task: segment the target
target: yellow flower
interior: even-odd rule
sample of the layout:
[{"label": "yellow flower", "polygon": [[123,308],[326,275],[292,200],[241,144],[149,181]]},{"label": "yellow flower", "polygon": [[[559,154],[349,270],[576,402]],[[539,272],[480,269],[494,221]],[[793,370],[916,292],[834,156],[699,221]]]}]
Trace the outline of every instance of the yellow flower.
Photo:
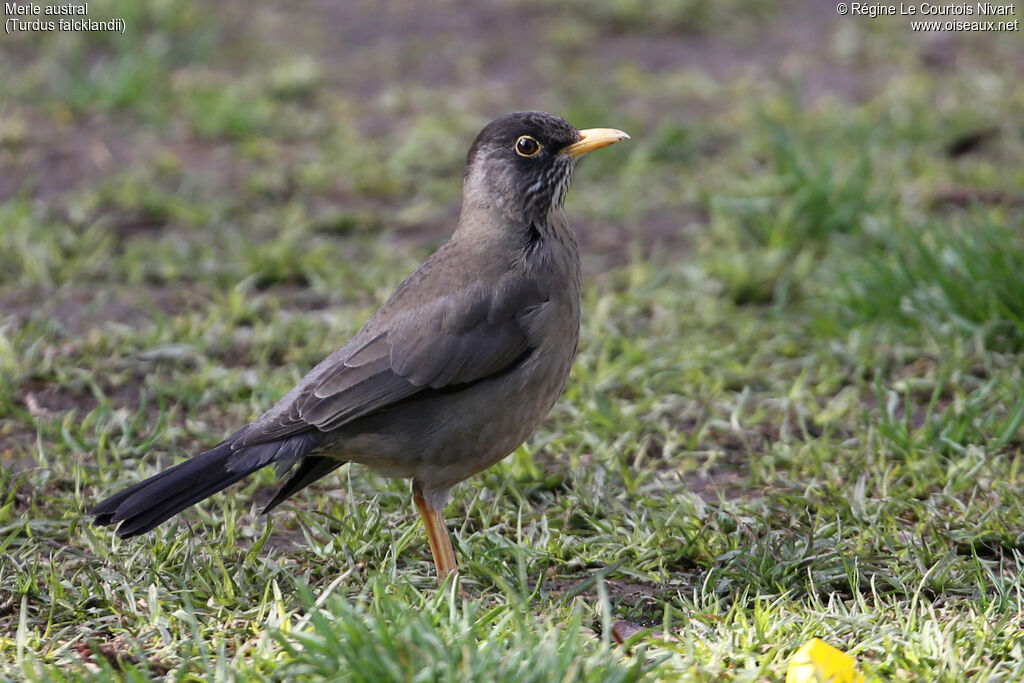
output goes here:
[{"label": "yellow flower", "polygon": [[855,659],[849,655],[817,638],[813,638],[804,645],[793,655],[787,670],[786,683],[863,683],[866,677],[855,669]]}]

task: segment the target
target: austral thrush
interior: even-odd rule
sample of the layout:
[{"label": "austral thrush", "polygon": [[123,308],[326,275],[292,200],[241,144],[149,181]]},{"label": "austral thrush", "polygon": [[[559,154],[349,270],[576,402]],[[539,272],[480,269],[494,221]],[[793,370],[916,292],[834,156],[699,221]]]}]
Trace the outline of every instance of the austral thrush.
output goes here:
[{"label": "austral thrush", "polygon": [[411,477],[415,503],[424,521],[439,580],[458,569],[442,513],[454,485],[498,462],[521,444],[547,414],[566,385],[578,341],[581,299],[581,277],[577,246],[561,208],[575,167],[582,155],[630,137],[615,129],[579,130],[557,116],[535,111],[505,115],[484,127],[470,148],[465,170],[461,213],[453,236],[414,271],[350,341],[316,366],[271,409],[209,450],[107,498],[90,511],[98,525],[121,524],[116,533],[124,538],[147,532],[174,515],[273,462],[280,472],[295,469],[263,512],[349,461],[365,464],[390,477]]}]

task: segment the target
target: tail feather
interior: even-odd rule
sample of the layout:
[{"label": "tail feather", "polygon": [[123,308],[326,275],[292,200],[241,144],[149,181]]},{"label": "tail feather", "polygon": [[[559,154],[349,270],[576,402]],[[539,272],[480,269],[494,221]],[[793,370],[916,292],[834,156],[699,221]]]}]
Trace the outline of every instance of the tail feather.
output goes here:
[{"label": "tail feather", "polygon": [[325,456],[306,456],[285,483],[262,511],[265,515],[286,499],[298,491],[331,472],[345,463],[345,461]]},{"label": "tail feather", "polygon": [[97,525],[104,526],[121,523],[116,534],[121,537],[135,536],[149,531],[179,512],[232,485],[282,456],[287,459],[293,459],[313,449],[319,440],[318,435],[305,433],[284,440],[233,450],[230,439],[205,452],[134,485],[104,500],[89,511]]}]

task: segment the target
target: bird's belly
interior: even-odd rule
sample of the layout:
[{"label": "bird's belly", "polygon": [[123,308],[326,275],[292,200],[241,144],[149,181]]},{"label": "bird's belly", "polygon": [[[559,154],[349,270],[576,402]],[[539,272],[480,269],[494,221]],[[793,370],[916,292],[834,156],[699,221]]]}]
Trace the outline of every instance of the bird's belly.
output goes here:
[{"label": "bird's belly", "polygon": [[498,377],[480,382],[460,391],[427,392],[390,409],[349,423],[332,433],[328,448],[339,457],[367,465],[387,476],[416,478],[425,489],[445,490],[468,477],[493,465],[523,443],[548,412],[564,388],[572,362],[572,353],[533,355],[520,366]]}]

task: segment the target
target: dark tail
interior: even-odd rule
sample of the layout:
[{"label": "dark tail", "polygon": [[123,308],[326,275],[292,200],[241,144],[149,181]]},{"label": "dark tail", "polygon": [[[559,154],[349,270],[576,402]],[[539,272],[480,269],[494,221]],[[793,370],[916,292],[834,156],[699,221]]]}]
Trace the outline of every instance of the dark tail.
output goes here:
[{"label": "dark tail", "polygon": [[250,446],[237,450],[232,449],[233,438],[229,438],[214,448],[138,483],[104,500],[88,512],[95,517],[94,523],[103,527],[121,522],[116,534],[121,537],[135,536],[149,531],[176,514],[239,481],[272,462],[294,463],[315,447],[320,440],[320,434],[307,432],[278,441]]},{"label": "dark tail", "polygon": [[324,456],[306,456],[274,497],[265,507],[262,512],[265,514],[275,508],[286,499],[298,491],[343,465],[346,461]]}]

